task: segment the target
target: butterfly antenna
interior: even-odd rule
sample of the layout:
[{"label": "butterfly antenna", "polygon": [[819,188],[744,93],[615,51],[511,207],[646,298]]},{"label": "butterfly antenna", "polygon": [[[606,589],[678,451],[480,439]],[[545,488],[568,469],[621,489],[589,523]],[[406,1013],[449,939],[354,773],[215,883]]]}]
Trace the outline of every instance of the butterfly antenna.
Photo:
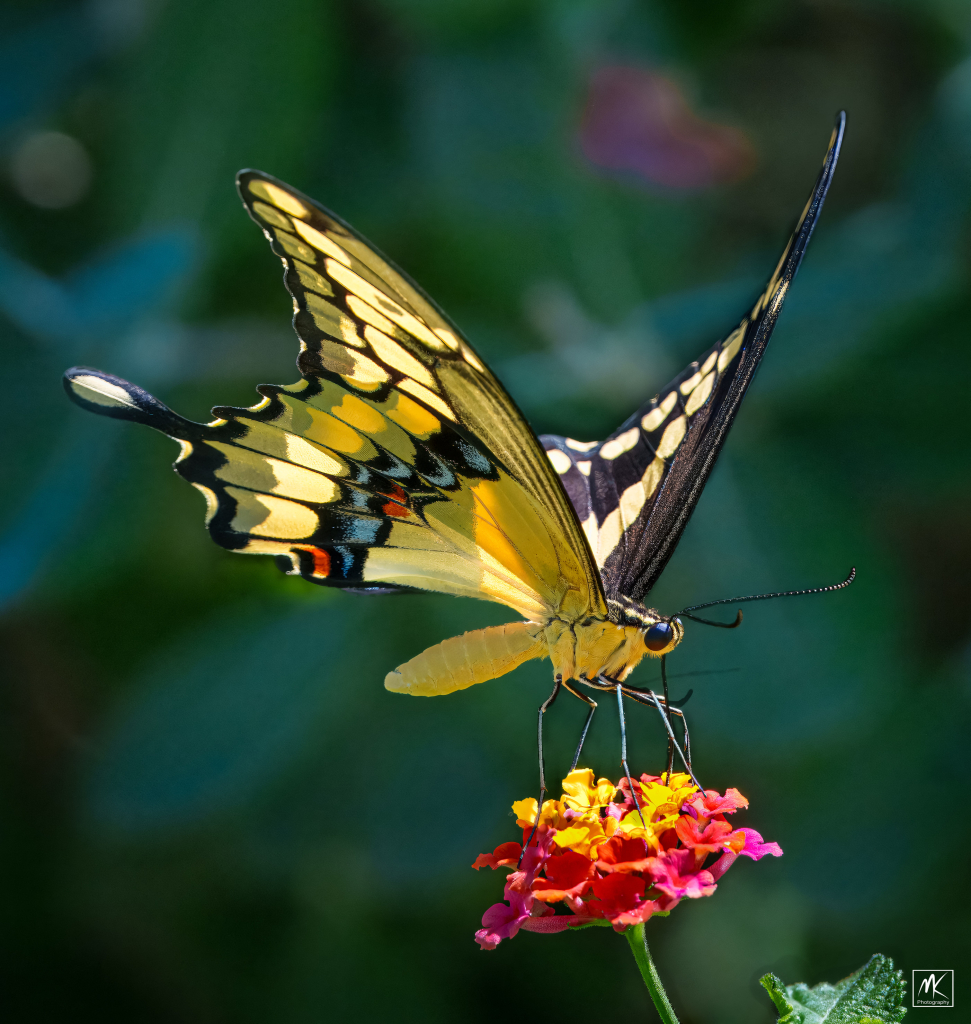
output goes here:
[{"label": "butterfly antenna", "polygon": [[719,605],[732,604],[783,597],[798,596],[823,593],[841,590],[850,585],[856,577],[856,570],[854,566],[845,580],[837,584],[822,587],[784,592],[779,592],[730,598],[709,602],[687,607],[676,614],[701,623],[722,628],[736,628],[742,623],[742,612],[739,610],[734,623],[721,623],[689,614],[694,611]]},{"label": "butterfly antenna", "polygon": [[[678,613],[679,617],[683,616],[693,621],[712,626],[721,628],[732,629],[736,628],[742,624],[743,615],[740,609],[735,620],[730,623],[723,623],[690,614],[684,611]],[[758,598],[744,598],[740,600],[752,600]]]}]

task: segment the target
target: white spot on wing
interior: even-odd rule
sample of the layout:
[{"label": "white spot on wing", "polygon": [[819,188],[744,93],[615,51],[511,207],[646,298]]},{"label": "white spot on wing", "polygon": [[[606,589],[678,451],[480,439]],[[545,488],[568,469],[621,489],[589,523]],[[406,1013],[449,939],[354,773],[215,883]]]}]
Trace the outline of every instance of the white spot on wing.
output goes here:
[{"label": "white spot on wing", "polygon": [[664,476],[666,467],[663,459],[657,457],[651,463],[640,480],[626,489],[620,496],[618,506],[607,516],[598,533],[596,545],[590,544],[595,551],[598,568],[602,568],[620,541],[625,532],[633,525],[647,502],[653,495]]},{"label": "white spot on wing", "polygon": [[613,460],[636,445],[640,436],[640,429],[635,426],[617,437],[604,443],[599,452],[600,457],[606,460]]},{"label": "white spot on wing", "polygon": [[715,376],[714,371],[706,375],[702,381],[693,391],[685,405],[685,411],[688,416],[692,416],[707,400],[711,392],[714,382]]},{"label": "white spot on wing", "polygon": [[594,441],[590,442],[582,442],[566,437],[565,442],[567,446],[577,451],[586,452],[597,446],[598,442]]},{"label": "white spot on wing", "polygon": [[620,508],[618,507],[608,514],[598,532],[596,551],[597,567],[602,569],[607,559],[618,543],[622,533]]},{"label": "white spot on wing", "polygon": [[718,357],[717,369],[721,374],[733,360],[738,352],[744,337],[745,323],[732,333],[726,340]]},{"label": "white spot on wing", "polygon": [[646,432],[652,432],[658,429],[673,409],[677,400],[677,396],[676,392],[670,392],[658,406],[650,411],[642,418],[641,425]]},{"label": "white spot on wing", "polygon": [[684,437],[687,426],[687,418],[682,414],[674,420],[666,427],[656,450],[656,455],[664,460],[674,454]]},{"label": "white spot on wing", "polygon": [[136,404],[125,389],[94,375],[79,375],[70,378],[69,382],[73,390],[82,398],[94,404],[109,407],[121,406],[135,408]]},{"label": "white spot on wing", "polygon": [[567,454],[558,449],[550,449],[547,453],[549,459],[553,467],[558,474],[564,474],[572,467],[573,463]]},{"label": "white spot on wing", "polygon": [[582,525],[582,529],[587,539],[592,551],[596,554],[598,549],[598,529],[595,514],[591,513]]},{"label": "white spot on wing", "polygon": [[656,457],[645,472],[641,480],[627,488],[620,497],[619,506],[622,524],[625,531],[634,523],[648,499],[652,496],[665,472],[665,465],[662,459]]}]

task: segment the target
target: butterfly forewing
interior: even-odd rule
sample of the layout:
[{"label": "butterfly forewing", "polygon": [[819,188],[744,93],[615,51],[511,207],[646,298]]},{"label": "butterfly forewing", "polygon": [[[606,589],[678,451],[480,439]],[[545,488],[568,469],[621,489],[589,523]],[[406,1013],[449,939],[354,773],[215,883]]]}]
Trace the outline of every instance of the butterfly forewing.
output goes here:
[{"label": "butterfly forewing", "polygon": [[724,443],[736,413],[764,353],[788,289],[800,263],[828,189],[839,151],[845,120],[842,114],[832,136],[814,191],[771,278],[748,315],[729,335],[704,353],[603,443],[584,443],[547,435],[542,441],[578,515],[597,564],[607,599],[624,597],[639,601],[652,589],[677,544]]}]

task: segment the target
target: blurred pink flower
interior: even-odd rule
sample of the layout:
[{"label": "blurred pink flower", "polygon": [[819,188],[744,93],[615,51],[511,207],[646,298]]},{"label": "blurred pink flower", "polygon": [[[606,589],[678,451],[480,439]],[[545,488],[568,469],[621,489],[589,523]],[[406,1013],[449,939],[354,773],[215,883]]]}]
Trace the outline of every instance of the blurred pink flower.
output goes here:
[{"label": "blurred pink flower", "polygon": [[583,154],[592,164],[613,171],[629,171],[654,184],[676,189],[699,189],[739,179],[751,170],[755,162],[754,148],[746,136],[737,129],[703,120],[692,110],[678,86],[668,78],[640,67],[606,66],[595,72],[591,79],[579,131],[579,141]]}]

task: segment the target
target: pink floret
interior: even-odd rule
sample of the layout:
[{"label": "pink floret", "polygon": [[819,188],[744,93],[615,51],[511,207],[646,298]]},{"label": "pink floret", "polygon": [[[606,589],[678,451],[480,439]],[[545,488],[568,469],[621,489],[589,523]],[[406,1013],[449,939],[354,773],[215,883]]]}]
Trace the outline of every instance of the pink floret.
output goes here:
[{"label": "pink floret", "polygon": [[728,849],[710,868],[711,874],[715,880],[719,879],[731,866],[739,855],[745,855],[756,861],[767,855],[778,857],[784,855],[781,847],[775,842],[765,843],[758,832],[749,828],[743,828],[736,831],[745,834],[745,845],[738,854]]},{"label": "pink floret", "polygon": [[475,933],[475,940],[483,950],[492,950],[504,939],[513,937],[530,915],[531,897],[525,898],[517,892],[507,892],[506,896],[510,903],[498,903],[489,907],[484,914],[482,920],[483,928]]}]

